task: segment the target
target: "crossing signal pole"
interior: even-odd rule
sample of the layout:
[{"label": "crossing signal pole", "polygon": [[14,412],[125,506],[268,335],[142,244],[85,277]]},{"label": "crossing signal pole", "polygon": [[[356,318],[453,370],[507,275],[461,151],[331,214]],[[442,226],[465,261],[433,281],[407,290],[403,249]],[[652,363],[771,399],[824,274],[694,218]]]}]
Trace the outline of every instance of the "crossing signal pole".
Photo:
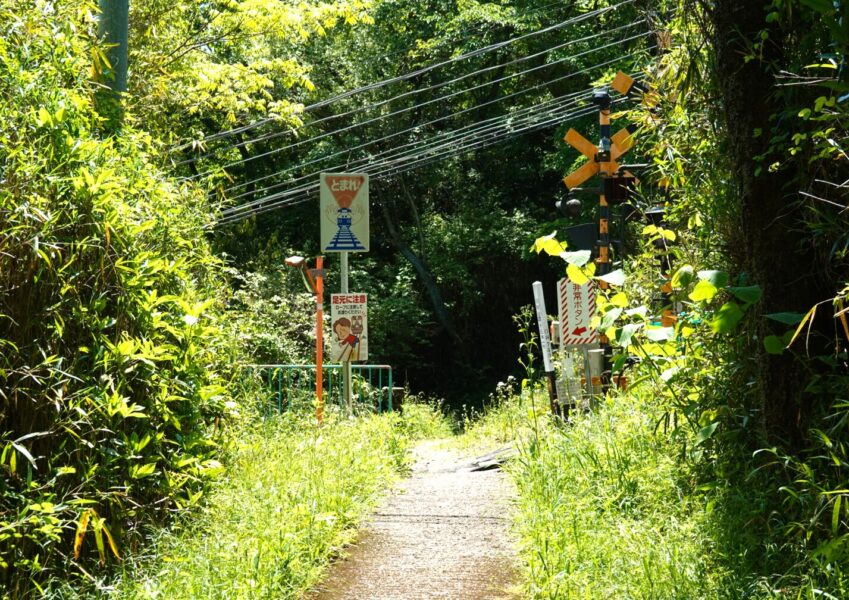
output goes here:
[{"label": "crossing signal pole", "polygon": [[[600,142],[596,146],[574,129],[569,129],[564,140],[588,159],[587,163],[564,178],[563,182],[570,194],[581,184],[597,174],[600,178],[599,194],[597,251],[595,260],[598,275],[606,275],[611,271],[610,206],[627,200],[636,182],[633,175],[621,169],[619,159],[634,146],[633,136],[637,127],[630,125],[611,136],[610,115],[611,99],[609,90],[605,87],[594,90],[593,102],[599,109]],[[620,94],[629,95],[634,91],[645,92],[645,88],[628,75],[619,72],[610,86]],[[602,333],[600,340],[605,359],[602,376],[605,383],[609,383],[609,341]],[[576,200],[572,199],[566,205],[574,215]],[[603,281],[598,281],[599,289],[608,289],[609,285]]]}]

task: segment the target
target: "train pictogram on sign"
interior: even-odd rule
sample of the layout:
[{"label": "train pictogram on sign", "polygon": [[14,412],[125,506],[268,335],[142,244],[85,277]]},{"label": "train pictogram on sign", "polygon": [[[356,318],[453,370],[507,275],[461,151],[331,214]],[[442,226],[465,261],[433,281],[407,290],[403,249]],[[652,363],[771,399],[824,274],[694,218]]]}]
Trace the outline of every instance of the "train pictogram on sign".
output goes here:
[{"label": "train pictogram on sign", "polygon": [[321,239],[323,252],[363,252],[369,250],[368,195],[368,174],[322,174],[320,190],[321,210]]}]

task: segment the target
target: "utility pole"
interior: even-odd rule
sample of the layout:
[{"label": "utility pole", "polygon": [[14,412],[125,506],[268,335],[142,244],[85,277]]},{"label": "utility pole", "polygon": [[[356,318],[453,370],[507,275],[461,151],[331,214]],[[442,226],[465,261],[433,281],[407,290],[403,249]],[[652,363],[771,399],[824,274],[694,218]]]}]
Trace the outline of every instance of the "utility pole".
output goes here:
[{"label": "utility pole", "polygon": [[285,264],[300,271],[307,289],[315,294],[316,310],[316,416],[319,426],[323,423],[325,405],[323,391],[323,366],[324,344],[323,332],[324,314],[324,280],[325,276],[324,265],[324,257],[320,255],[316,259],[315,269],[309,269],[304,258],[300,256],[292,256],[285,259]]},{"label": "utility pole", "polygon": [[[343,383],[343,398],[345,409],[349,415],[353,415],[352,402],[353,393],[352,386],[352,365],[349,354],[348,360],[343,361],[342,365]],[[349,251],[344,251],[340,253],[341,258],[340,281],[340,292],[343,294],[349,294]]]},{"label": "utility pole", "polygon": [[323,381],[323,363],[324,341],[323,337],[324,319],[324,275],[323,256],[319,255],[316,259],[316,268],[309,272],[309,278],[313,285],[316,296],[316,417],[319,425],[323,424],[324,412]]},{"label": "utility pole", "polygon": [[129,0],[99,0],[100,15],[99,20],[98,35],[102,43],[106,45],[105,54],[109,63],[101,72],[102,76],[101,82],[109,88],[110,92],[103,92],[99,94],[99,111],[109,122],[108,128],[113,130],[118,127],[122,118],[121,95],[128,90],[128,38]]}]

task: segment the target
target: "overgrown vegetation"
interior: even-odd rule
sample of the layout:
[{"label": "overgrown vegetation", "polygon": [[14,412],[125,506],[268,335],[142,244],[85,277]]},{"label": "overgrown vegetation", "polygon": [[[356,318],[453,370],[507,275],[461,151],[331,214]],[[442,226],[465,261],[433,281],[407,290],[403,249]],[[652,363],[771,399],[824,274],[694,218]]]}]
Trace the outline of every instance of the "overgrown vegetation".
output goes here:
[{"label": "overgrown vegetation", "polygon": [[597,413],[576,416],[569,427],[545,427],[540,437],[527,440],[522,453],[511,467],[520,495],[517,522],[528,572],[526,590],[528,597],[557,599],[606,597],[611,598],[677,599],[739,598],[741,579],[731,579],[714,535],[718,509],[693,487],[691,479],[681,469],[677,444],[661,433],[653,433],[659,412],[649,395],[617,395],[600,405]]},{"label": "overgrown vegetation", "polygon": [[262,420],[248,419],[241,426],[226,475],[217,480],[202,509],[180,520],[172,529],[158,533],[152,546],[123,562],[119,581],[101,577],[95,582],[79,582],[72,588],[58,583],[51,591],[51,597],[86,597],[92,594],[113,598],[292,598],[316,583],[327,563],[354,536],[354,528],[391,484],[407,467],[409,444],[420,437],[443,434],[446,424],[440,412],[430,405],[409,403],[403,417],[394,413],[350,420],[331,414],[325,426],[317,429],[311,414],[292,412]]},{"label": "overgrown vegetation", "polygon": [[573,414],[568,425],[550,418],[543,388],[530,386],[494,405],[466,432],[472,443],[495,436],[514,441],[520,454],[506,467],[516,483],[519,495],[515,524],[525,569],[524,592],[528,598],[553,599],[611,597],[655,599],[774,598],[843,598],[848,591],[839,565],[800,563],[807,553],[784,540],[781,530],[772,530],[784,520],[771,489],[772,478],[763,472],[732,464],[736,478],[715,479],[705,472],[704,450],[712,444],[710,439],[684,425],[671,431],[657,426],[666,419],[651,385],[646,381],[627,393],[615,393],[599,403],[593,412]]},{"label": "overgrown vegetation", "polygon": [[[779,0],[759,3],[678,3],[680,11],[668,26],[674,42],[650,71],[655,92],[627,116],[641,123],[640,146],[653,163],[643,175],[641,209],[658,203],[666,209],[665,222],[634,227],[645,238],[640,252],[622,259],[625,272],[606,279],[615,288],[601,296],[598,326],[618,348],[613,371],[624,368],[628,354],[643,360],[632,376],[651,383],[654,413],[661,431],[680,446],[678,473],[694,478],[690,490],[710,490],[708,507],[719,516],[715,522],[716,550],[736,578],[736,586],[720,586],[729,597],[841,597],[846,594],[847,494],[846,428],[847,338],[843,300],[846,277],[843,210],[849,165],[845,151],[847,21],[840,3]],[[566,250],[567,275],[579,282],[597,274],[586,256]],[[560,256],[563,249],[552,237],[538,240],[538,248]],[[664,309],[672,310],[663,324],[660,317]]]},{"label": "overgrown vegetation", "polygon": [[220,261],[212,255],[204,235],[209,214],[202,196],[165,178],[152,162],[153,143],[147,135],[128,126],[119,137],[103,138],[93,100],[94,85],[88,76],[92,54],[98,52],[88,3],[0,2],[0,70],[5,100],[0,106],[0,398],[0,568],[0,584],[14,597],[52,577],[79,572],[116,560],[139,546],[142,523],[163,522],[171,512],[199,501],[208,472],[220,470],[218,420],[227,414],[227,349],[217,321],[220,310]]},{"label": "overgrown vegetation", "polygon": [[[364,84],[401,75],[615,2],[342,0],[313,2],[151,0],[131,3],[131,79],[120,123],[97,112],[107,71],[94,0],[0,0],[0,471],[0,584],[9,598],[62,589],[62,579],[109,587],[110,568],[161,573],[148,590],[121,586],[115,594],[219,594],[215,578],[234,576],[217,562],[208,537],[219,519],[233,519],[232,544],[251,538],[250,496],[288,488],[296,514],[290,538],[262,541],[269,554],[239,555],[241,593],[302,589],[391,473],[418,424],[433,421],[429,412],[338,424],[319,434],[294,417],[251,427],[232,418],[252,414],[256,391],[245,385],[244,364],[307,361],[312,349],[311,297],[280,264],[287,255],[317,253],[314,207],[290,205],[214,231],[214,211],[264,197],[343,159],[352,165],[386,149],[361,144],[405,131],[400,145],[510,113],[496,102],[509,97],[527,107],[606,83],[617,69],[639,71],[656,92],[623,115],[641,125],[634,160],[646,160],[636,213],[658,204],[666,210],[664,223],[632,223],[599,306],[598,328],[614,343],[613,371],[628,367],[633,394],[604,403],[569,429],[552,428],[533,390],[534,342],[527,313],[516,336],[509,326],[533,279],[599,279],[590,253],[544,236],[535,247],[567,262],[547,261],[526,251],[532,238],[599,215],[552,220],[552,200],[577,156],[542,130],[486,150],[477,150],[374,185],[373,253],[353,261],[352,285],[371,294],[373,354],[419,387],[469,393],[508,373],[519,342],[528,379],[499,386],[486,417],[464,438],[468,444],[519,437],[524,451],[515,468],[523,496],[522,531],[539,552],[527,554],[534,596],[747,597],[846,595],[849,548],[849,442],[846,191],[849,14],[846,2],[819,0],[625,2],[611,11],[406,79],[303,112],[302,108]],[[203,500],[210,480],[232,465],[200,523],[161,536],[156,549],[179,562],[142,558],[153,531]],[[258,469],[261,443],[297,439],[304,453],[278,471]],[[348,471],[308,471],[328,443]],[[381,461],[367,475],[349,460],[367,449],[394,457]],[[323,480],[328,487],[327,512],[300,509]],[[598,30],[623,32],[640,25],[647,35],[598,39]],[[187,543],[200,563],[180,563],[178,545]],[[371,119],[375,106],[398,111],[395,119]],[[338,133],[341,112],[362,128]],[[328,290],[339,287],[336,266],[328,261]],[[597,542],[613,535],[621,543],[618,554]],[[255,490],[243,476],[269,483]]]}]

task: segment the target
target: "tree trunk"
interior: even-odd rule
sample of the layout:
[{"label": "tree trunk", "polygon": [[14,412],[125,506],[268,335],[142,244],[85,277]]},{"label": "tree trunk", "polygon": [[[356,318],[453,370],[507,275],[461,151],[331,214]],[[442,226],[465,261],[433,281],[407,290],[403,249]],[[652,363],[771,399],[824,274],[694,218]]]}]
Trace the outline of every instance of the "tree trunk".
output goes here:
[{"label": "tree trunk", "polygon": [[[785,45],[790,43],[787,33],[765,22],[767,1],[716,0],[710,12],[714,27],[715,74],[725,106],[725,124],[732,178],[739,199],[741,236],[732,245],[741,268],[751,275],[752,282],[763,287],[763,299],[758,308],[759,340],[768,334],[768,324],[761,314],[788,311],[805,313],[817,302],[828,297],[828,291],[815,277],[810,255],[801,248],[799,229],[801,215],[795,196],[796,173],[784,171],[770,172],[769,165],[779,158],[767,155],[771,127],[770,116],[783,108],[776,92],[773,71],[785,63]],[[769,355],[758,341],[757,348],[757,387],[763,423],[770,442],[793,448],[799,444],[810,406],[801,399],[807,377],[803,363],[787,352],[781,355]],[[770,33],[759,58],[746,59],[752,52],[752,42],[759,39],[763,29]]]},{"label": "tree trunk", "polygon": [[427,292],[436,317],[438,321],[448,335],[456,342],[461,342],[455,326],[452,315],[444,303],[439,286],[422,259],[405,243],[393,222],[386,203],[382,207],[384,220],[393,243],[416,271]]}]

